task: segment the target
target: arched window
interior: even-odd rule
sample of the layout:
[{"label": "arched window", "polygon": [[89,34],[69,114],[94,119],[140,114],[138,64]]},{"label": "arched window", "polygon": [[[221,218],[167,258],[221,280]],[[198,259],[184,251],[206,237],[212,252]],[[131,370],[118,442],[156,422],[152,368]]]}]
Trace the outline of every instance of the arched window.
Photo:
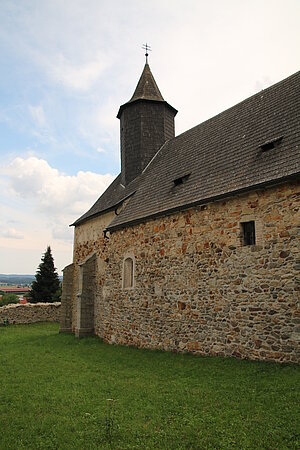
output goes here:
[{"label": "arched window", "polygon": [[126,257],[124,261],[123,268],[123,288],[132,288],[134,285],[134,265],[133,258],[129,257]]}]

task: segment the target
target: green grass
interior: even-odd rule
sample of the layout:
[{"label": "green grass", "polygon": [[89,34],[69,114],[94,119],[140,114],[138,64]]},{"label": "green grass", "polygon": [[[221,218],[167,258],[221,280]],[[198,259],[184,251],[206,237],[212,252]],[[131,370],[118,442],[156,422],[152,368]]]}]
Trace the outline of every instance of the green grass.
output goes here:
[{"label": "green grass", "polygon": [[[300,368],[294,365],[283,365],[212,357],[208,358],[106,345],[96,338],[77,339],[72,335],[59,335],[57,324],[35,324],[33,325],[0,327],[0,449],[9,449],[149,449],[300,449],[299,415]],[[110,404],[113,411],[109,417]]]}]

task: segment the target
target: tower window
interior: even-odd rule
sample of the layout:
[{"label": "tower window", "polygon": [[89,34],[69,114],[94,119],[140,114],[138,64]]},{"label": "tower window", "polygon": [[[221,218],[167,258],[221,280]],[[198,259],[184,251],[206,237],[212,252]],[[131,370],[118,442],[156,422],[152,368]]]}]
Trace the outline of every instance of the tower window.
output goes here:
[{"label": "tower window", "polygon": [[253,221],[248,221],[250,222],[245,222],[241,223],[242,231],[242,243],[244,246],[251,245],[255,245],[256,241],[255,234],[255,222]]},{"label": "tower window", "polygon": [[127,257],[124,261],[123,266],[123,288],[132,288],[134,285],[134,265],[133,260],[131,257]]}]

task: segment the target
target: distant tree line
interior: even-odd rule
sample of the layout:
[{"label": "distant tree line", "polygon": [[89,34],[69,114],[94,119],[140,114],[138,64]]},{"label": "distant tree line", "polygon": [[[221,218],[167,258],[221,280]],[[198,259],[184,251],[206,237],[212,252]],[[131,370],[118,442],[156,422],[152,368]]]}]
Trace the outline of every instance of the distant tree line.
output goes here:
[{"label": "distant tree line", "polygon": [[35,278],[34,275],[12,275],[0,274],[0,281],[1,283],[5,283],[9,285],[31,285],[31,284]]}]

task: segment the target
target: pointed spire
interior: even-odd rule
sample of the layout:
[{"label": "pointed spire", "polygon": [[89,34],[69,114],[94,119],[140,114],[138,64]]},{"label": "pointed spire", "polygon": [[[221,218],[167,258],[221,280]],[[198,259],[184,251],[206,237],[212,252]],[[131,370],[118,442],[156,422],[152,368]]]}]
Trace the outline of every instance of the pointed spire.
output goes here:
[{"label": "pointed spire", "polygon": [[133,95],[129,101],[124,104],[120,106],[117,116],[120,120],[121,115],[125,108],[129,107],[133,103],[142,101],[146,101],[159,102],[164,103],[167,107],[172,109],[176,116],[177,110],[167,103],[164,99],[158,87],[150,69],[147,60]]},{"label": "pointed spire", "polygon": [[119,111],[117,116],[120,120],[121,162],[121,177],[122,183],[125,187],[141,173],[162,145],[168,140],[173,138],[175,134],[174,124],[174,120],[177,110],[167,103],[163,98],[151,72],[147,60],[133,95],[128,102],[120,106]]},{"label": "pointed spire", "polygon": [[134,93],[132,97],[129,101],[130,102],[141,99],[146,100],[165,101],[164,100],[156,83],[149,66],[147,62],[146,63]]}]

